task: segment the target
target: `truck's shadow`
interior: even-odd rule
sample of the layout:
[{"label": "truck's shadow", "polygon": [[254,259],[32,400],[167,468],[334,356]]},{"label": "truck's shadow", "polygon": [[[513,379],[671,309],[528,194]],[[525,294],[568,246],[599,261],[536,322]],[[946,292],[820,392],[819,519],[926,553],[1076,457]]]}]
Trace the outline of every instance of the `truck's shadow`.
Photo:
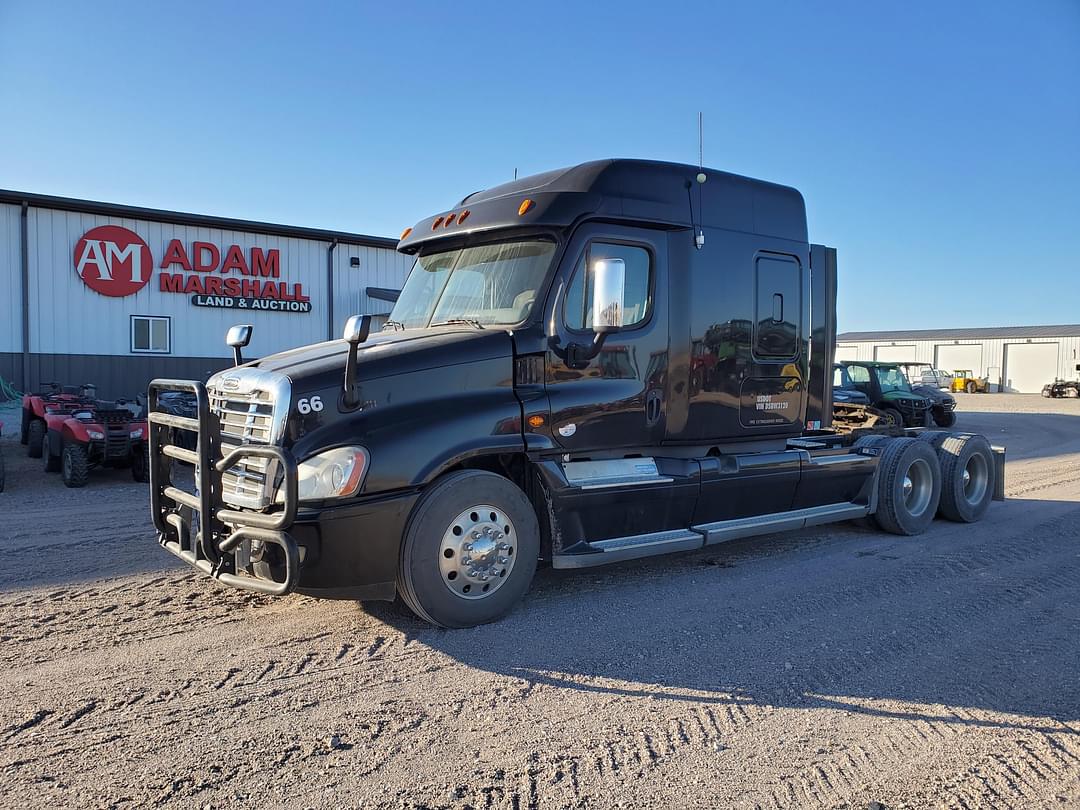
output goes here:
[{"label": "truck's shadow", "polygon": [[[414,638],[471,667],[538,686],[699,703],[832,707],[852,712],[980,725],[1048,728],[1048,719],[1080,720],[1080,591],[1080,557],[1066,551],[1053,561],[1032,555],[1030,566],[1016,563],[1016,540],[969,542],[977,527],[947,525],[945,538],[898,538],[869,533],[854,526],[743,541],[692,554],[581,572],[540,571],[524,604],[499,623],[464,631],[432,630],[396,605],[368,605],[367,610]],[[1070,502],[1069,521],[1077,522],[1077,504]]]},{"label": "truck's shadow", "polygon": [[1009,459],[1052,458],[1056,456],[1080,452],[1080,400],[1060,400],[1060,402],[1075,404],[1077,414],[1057,413],[1003,412],[968,410],[959,409],[957,422],[950,430],[975,432],[985,436],[994,444],[1006,445]]}]

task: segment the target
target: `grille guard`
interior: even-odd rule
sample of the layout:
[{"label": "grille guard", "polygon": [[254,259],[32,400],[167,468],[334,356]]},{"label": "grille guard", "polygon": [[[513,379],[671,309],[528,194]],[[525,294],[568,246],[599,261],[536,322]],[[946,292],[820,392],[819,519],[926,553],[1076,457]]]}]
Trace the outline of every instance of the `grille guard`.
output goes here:
[{"label": "grille guard", "polygon": [[[239,446],[220,459],[221,434],[219,417],[210,410],[207,386],[195,381],[156,379],[149,384],[147,408],[151,514],[160,544],[182,560],[229,586],[270,595],[285,595],[296,588],[301,565],[298,545],[286,530],[294,523],[298,506],[297,465],[291,453],[286,449],[270,445]],[[222,473],[247,456],[277,461],[283,477],[283,506],[275,511],[252,511],[226,507],[222,497]],[[285,569],[283,580],[271,580],[240,573],[237,567],[237,552],[245,539],[281,546]],[[159,394],[174,391],[193,393],[197,401],[197,418],[178,416],[159,409]],[[197,495],[172,485],[172,460],[193,466]],[[196,434],[195,450],[188,450],[169,441],[172,429]]]}]

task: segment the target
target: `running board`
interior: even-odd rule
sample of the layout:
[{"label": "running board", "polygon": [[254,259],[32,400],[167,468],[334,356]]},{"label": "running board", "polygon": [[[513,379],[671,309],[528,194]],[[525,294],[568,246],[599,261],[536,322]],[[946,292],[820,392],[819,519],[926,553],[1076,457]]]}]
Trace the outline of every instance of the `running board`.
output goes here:
[{"label": "running board", "polygon": [[721,521],[693,526],[694,530],[704,534],[708,545],[769,533],[798,530],[803,528],[845,520],[864,517],[869,514],[869,506],[850,503],[840,503],[817,506],[786,512]]},{"label": "running board", "polygon": [[841,503],[813,507],[787,512],[735,519],[693,526],[689,529],[679,529],[591,542],[581,541],[552,557],[552,567],[558,569],[572,569],[598,566],[626,560],[699,549],[709,545],[760,535],[793,530],[867,516],[870,510],[869,506],[850,503]]},{"label": "running board", "polygon": [[551,567],[561,569],[583,568],[604,565],[620,561],[702,548],[705,540],[703,534],[690,530],[682,529],[590,542],[579,542],[563,553],[553,555]]}]

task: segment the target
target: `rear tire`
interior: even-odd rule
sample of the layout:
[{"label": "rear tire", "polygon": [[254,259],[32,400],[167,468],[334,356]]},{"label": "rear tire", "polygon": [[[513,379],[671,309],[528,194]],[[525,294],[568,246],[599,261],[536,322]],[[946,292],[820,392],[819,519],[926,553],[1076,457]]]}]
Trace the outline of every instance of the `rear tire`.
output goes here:
[{"label": "rear tire", "polygon": [[89,462],[85,447],[77,444],[65,444],[62,454],[62,464],[61,473],[64,485],[70,488],[79,488],[86,485],[89,475]]},{"label": "rear tire", "polygon": [[953,521],[970,523],[978,521],[984,516],[992,500],[996,482],[996,468],[992,449],[984,437],[977,435],[951,435],[938,445],[937,453],[941,464],[943,483],[939,510],[943,518]]},{"label": "rear tire", "polygon": [[935,410],[933,414],[933,421],[937,426],[945,428],[953,426],[956,421],[956,415],[955,411]]},{"label": "rear tire", "polygon": [[41,458],[42,454],[45,435],[45,423],[39,419],[33,419],[28,426],[27,441],[27,453],[30,458]]},{"label": "rear tire", "polygon": [[882,529],[892,534],[911,535],[922,533],[930,524],[938,508],[942,486],[942,473],[937,454],[928,443],[914,438],[893,439],[882,448],[878,474],[878,501],[874,519]]},{"label": "rear tire", "polygon": [[966,391],[968,394],[972,394],[976,393],[978,388],[976,383],[973,381],[969,381],[966,385]]},{"label": "rear tire", "polygon": [[488,471],[468,470],[450,473],[430,487],[415,506],[407,524],[399,563],[398,592],[414,614],[435,625],[461,629],[493,621],[508,613],[528,589],[535,572],[540,548],[539,526],[530,501],[514,483]]}]

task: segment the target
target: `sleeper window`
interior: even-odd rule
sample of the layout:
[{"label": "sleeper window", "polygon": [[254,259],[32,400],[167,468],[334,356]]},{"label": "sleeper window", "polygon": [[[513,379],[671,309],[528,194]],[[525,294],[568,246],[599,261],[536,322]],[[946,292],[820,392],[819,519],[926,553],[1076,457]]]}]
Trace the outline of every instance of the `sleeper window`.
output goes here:
[{"label": "sleeper window", "polygon": [[575,270],[566,295],[565,310],[566,324],[572,329],[587,330],[592,328],[592,307],[593,287],[591,275],[586,268],[598,259],[617,258],[623,260],[625,265],[625,281],[623,301],[623,328],[632,327],[647,319],[651,302],[651,257],[648,251],[641,247],[627,245],[592,242]]},{"label": "sleeper window", "polygon": [[793,358],[798,354],[798,335],[800,319],[801,297],[800,266],[796,261],[790,258],[778,256],[761,256],[756,261],[756,316],[754,332],[754,353],[757,357],[782,359]]}]

